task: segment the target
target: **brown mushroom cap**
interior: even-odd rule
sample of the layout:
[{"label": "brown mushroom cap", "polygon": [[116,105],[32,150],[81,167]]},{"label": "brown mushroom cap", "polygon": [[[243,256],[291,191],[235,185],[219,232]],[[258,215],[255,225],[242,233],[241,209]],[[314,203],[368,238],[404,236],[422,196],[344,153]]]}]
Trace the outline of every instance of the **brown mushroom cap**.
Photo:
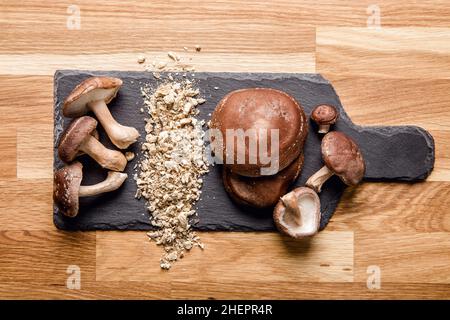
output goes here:
[{"label": "brown mushroom cap", "polygon": [[320,208],[320,200],[316,192],[309,188],[305,187],[298,187],[282,197],[274,209],[273,218],[276,226],[280,232],[297,239],[311,236],[318,232],[321,217]]},{"label": "brown mushroom cap", "polygon": [[308,127],[305,114],[302,107],[290,96],[284,92],[268,88],[248,88],[234,91],[225,96],[218,104],[211,118],[211,128],[220,130],[223,137],[223,155],[217,155],[228,165],[234,173],[244,176],[254,177],[261,176],[261,167],[270,167],[270,164],[262,163],[259,154],[255,164],[249,163],[249,140],[245,139],[244,155],[239,155],[245,160],[245,164],[237,164],[237,157],[238,149],[235,145],[233,163],[227,163],[226,134],[226,129],[242,129],[244,132],[249,129],[267,129],[267,144],[268,156],[271,157],[270,150],[270,129],[279,129],[279,154],[278,171],[282,170],[294,161],[301,153],[307,135]]},{"label": "brown mushroom cap", "polygon": [[78,118],[74,119],[66,129],[61,136],[58,148],[58,153],[61,160],[67,163],[71,163],[79,153],[79,149],[87,137],[94,133],[97,126],[97,121],[93,118],[89,116],[85,116]]},{"label": "brown mushroom cap", "polygon": [[54,175],[54,187],[53,198],[55,203],[61,212],[66,216],[73,217],[77,215],[79,208],[79,191],[82,178],[82,164],[79,162],[75,162],[56,171]]},{"label": "brown mushroom cap", "polygon": [[328,105],[320,105],[316,107],[315,107],[311,114],[311,119],[317,123],[319,125],[327,125],[334,124],[338,118],[338,114],[337,110],[334,106]]},{"label": "brown mushroom cap", "polygon": [[342,132],[334,131],[326,134],[323,138],[321,146],[323,160],[328,168],[341,178],[344,183],[350,186],[357,185],[363,178],[365,171],[365,162],[358,146],[352,139]]},{"label": "brown mushroom cap", "polygon": [[286,193],[288,188],[296,179],[299,175],[303,166],[304,160],[303,152],[299,157],[292,162],[289,166],[275,175],[270,176],[252,177],[245,177],[232,172],[230,168],[225,166],[223,168],[223,181],[225,189],[233,200],[238,203],[247,206],[259,208],[272,207],[277,203],[280,197]]},{"label": "brown mushroom cap", "polygon": [[63,112],[64,116],[73,118],[81,116],[85,114],[89,111],[87,104],[94,101],[104,100],[107,105],[116,95],[120,87],[123,83],[121,79],[112,77],[90,77],[85,80],[75,87],[73,90],[65,100],[63,107]]}]

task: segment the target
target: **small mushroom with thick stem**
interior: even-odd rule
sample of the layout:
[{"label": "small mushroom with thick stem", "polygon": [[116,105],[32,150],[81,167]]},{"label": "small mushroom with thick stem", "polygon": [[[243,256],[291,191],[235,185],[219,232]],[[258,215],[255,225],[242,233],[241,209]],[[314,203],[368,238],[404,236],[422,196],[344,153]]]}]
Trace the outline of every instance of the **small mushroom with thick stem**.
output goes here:
[{"label": "small mushroom with thick stem", "polygon": [[114,145],[121,149],[125,149],[130,145],[135,142],[139,136],[139,132],[133,127],[124,126],[118,123],[112,116],[107,105],[116,95],[119,89],[122,84],[122,80],[118,78],[106,77],[91,77],[78,84],[64,101],[63,112],[64,116],[73,118],[85,115],[88,111],[92,111],[100,122]]},{"label": "small mushroom with thick stem", "polygon": [[314,109],[311,114],[311,118],[319,127],[319,133],[326,133],[330,130],[330,125],[332,125],[336,123],[338,117],[338,113],[337,109],[333,106],[324,104],[325,105],[320,105],[314,108]]},{"label": "small mushroom with thick stem", "polygon": [[95,137],[94,133],[97,126],[97,121],[93,118],[89,116],[83,116],[72,121],[71,123],[63,133],[60,140],[58,148],[58,153],[61,160],[67,163],[71,162],[80,154],[85,153],[92,157],[96,161],[104,168],[116,171],[123,171],[127,163],[127,160],[121,152],[104,147]]},{"label": "small mushroom with thick stem", "polygon": [[79,162],[75,162],[56,171],[54,175],[54,189],[53,198],[56,205],[63,214],[69,217],[74,217],[78,214],[79,206],[79,197],[84,197],[93,196],[104,193],[113,191],[119,188],[127,178],[127,174],[113,171],[109,171],[106,179],[98,184],[87,186],[81,186],[81,182],[83,175],[82,171],[83,165]]},{"label": "small mushroom with thick stem", "polygon": [[350,137],[341,132],[335,131],[326,134],[322,140],[321,147],[322,157],[325,163],[323,167],[309,178],[306,183],[306,186],[320,193],[323,184],[332,176],[337,175],[346,184],[350,186],[357,185],[362,179],[365,172],[365,162],[358,146]]},{"label": "small mushroom with thick stem", "polygon": [[276,227],[283,233],[294,238],[298,239],[312,236],[318,232],[320,224],[320,219],[321,215],[320,210],[320,200],[316,192],[307,187],[298,187],[282,197],[274,209],[273,217]]}]

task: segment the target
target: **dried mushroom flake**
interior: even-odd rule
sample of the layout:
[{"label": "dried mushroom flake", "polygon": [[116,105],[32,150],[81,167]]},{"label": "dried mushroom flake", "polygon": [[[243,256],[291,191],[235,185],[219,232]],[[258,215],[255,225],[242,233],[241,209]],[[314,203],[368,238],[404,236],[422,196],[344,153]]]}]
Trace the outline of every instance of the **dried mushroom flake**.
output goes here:
[{"label": "dried mushroom flake", "polygon": [[196,213],[194,205],[200,197],[203,180],[201,176],[208,172],[208,163],[205,156],[203,139],[204,135],[203,126],[205,121],[199,121],[194,117],[199,113],[197,106],[206,100],[198,98],[199,90],[193,86],[189,80],[179,81],[171,81],[163,84],[153,91],[148,86],[141,89],[144,100],[144,108],[150,117],[146,121],[146,140],[142,146],[142,155],[135,178],[138,188],[136,198],[144,197],[147,202],[147,207],[152,217],[150,222],[159,229],[148,233],[149,238],[165,249],[160,261],[161,268],[169,269],[172,263],[182,257],[186,251],[196,246],[204,248],[199,238],[191,228],[189,221]]}]

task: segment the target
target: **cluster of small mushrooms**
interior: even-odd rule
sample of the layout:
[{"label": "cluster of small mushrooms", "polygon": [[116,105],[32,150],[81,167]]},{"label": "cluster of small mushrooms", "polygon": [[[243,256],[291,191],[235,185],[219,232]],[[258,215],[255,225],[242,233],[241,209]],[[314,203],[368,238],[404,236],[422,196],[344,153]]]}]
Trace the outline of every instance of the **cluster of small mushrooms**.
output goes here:
[{"label": "cluster of small mushrooms", "polygon": [[[308,179],[304,187],[298,187],[288,192],[289,187],[293,184],[301,172],[304,160],[303,148],[308,132],[307,118],[301,106],[288,94],[278,90],[266,88],[251,88],[233,91],[221,100],[212,115],[210,127],[219,130],[222,134],[222,154],[215,155],[223,162],[223,181],[225,189],[233,200],[241,205],[258,208],[274,207],[273,218],[277,227],[281,232],[294,238],[302,238],[314,235],[318,232],[321,218],[319,194],[323,185],[331,176],[336,175],[347,185],[354,186],[362,180],[365,170],[365,162],[357,144],[345,134],[337,131],[329,132],[330,128],[338,119],[338,110],[330,105],[319,105],[312,111],[311,118],[317,125],[319,134],[324,134],[321,144],[322,159],[325,165]],[[260,147],[261,140],[257,131],[264,128],[267,133],[271,129],[279,129],[278,171],[270,175],[263,175],[261,169],[272,165],[263,161],[259,151],[255,158],[249,142],[252,138],[257,140]],[[245,147],[227,150],[226,133],[228,129],[241,130],[250,132],[249,139],[245,141]],[[270,150],[270,139],[266,138],[267,146],[266,150]],[[237,163],[237,158],[246,159],[245,163]],[[254,129],[254,137],[248,129]],[[251,157],[257,161],[250,162]]]},{"label": "cluster of small mushrooms", "polygon": [[[58,147],[58,154],[60,158],[66,165],[54,173],[54,190],[53,197],[55,203],[63,214],[69,217],[74,217],[78,214],[79,206],[79,197],[92,196],[113,191],[119,188],[127,178],[127,174],[123,173],[128,161],[121,151],[108,149],[100,142],[97,130],[97,120],[85,114],[92,111],[104,129],[112,143],[120,149],[125,149],[138,140],[139,133],[135,128],[121,125],[112,116],[107,105],[116,95],[122,84],[122,79],[108,77],[90,77],[75,87],[65,100],[63,106],[63,116],[74,119],[61,135]],[[92,158],[103,168],[109,170],[105,180],[95,185],[81,186],[83,174],[83,165],[75,159],[86,153]]]}]

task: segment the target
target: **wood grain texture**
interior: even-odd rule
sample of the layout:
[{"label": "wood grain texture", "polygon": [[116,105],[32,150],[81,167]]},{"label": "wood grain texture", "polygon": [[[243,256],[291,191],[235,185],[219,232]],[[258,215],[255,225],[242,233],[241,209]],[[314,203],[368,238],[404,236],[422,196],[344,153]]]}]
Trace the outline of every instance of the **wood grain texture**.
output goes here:
[{"label": "wood grain texture", "polygon": [[[71,55],[39,54],[13,55],[0,55],[0,74],[11,75],[53,75],[57,69],[93,70],[102,71],[110,70],[145,71],[145,65],[137,64],[138,56],[143,55],[148,59],[147,63],[150,64],[154,61],[171,61],[165,51],[151,52],[137,53],[97,54]],[[182,51],[177,53],[183,63],[195,66],[195,71],[236,72],[243,70],[241,65],[245,65],[248,72],[284,72],[315,73],[315,57],[313,53],[295,53],[265,54],[203,53],[195,54],[191,53],[190,57]]]},{"label": "wood grain texture", "polygon": [[393,233],[403,233],[418,232],[422,233],[433,232],[450,232],[449,208],[450,204],[450,182],[425,182],[412,184],[404,183],[365,183],[353,189],[349,188],[345,191],[344,195],[331,221],[327,230],[356,230],[364,232],[388,234]]},{"label": "wood grain texture", "polygon": [[14,179],[16,176],[17,165],[16,164],[17,160],[16,151],[17,146],[16,141],[16,131],[13,129],[2,128],[0,131],[0,150],[2,150],[2,154],[0,158],[0,179],[5,180]]},{"label": "wood grain texture", "polygon": [[47,179],[5,180],[0,180],[0,230],[55,230],[53,223],[53,216],[48,212],[52,212],[53,204],[52,205],[53,178]]},{"label": "wood grain texture", "polygon": [[336,74],[342,77],[366,76],[394,79],[450,79],[450,58],[447,54],[450,50],[450,29],[446,28],[383,28],[376,30],[365,28],[348,28],[318,27],[316,33],[317,46],[316,51],[317,71],[325,75]]},{"label": "wood grain texture", "polygon": [[53,150],[52,146],[53,140],[53,130],[47,126],[43,125],[37,125],[26,128],[22,127],[17,129],[17,179],[51,179],[53,174]]},{"label": "wood grain texture", "polygon": [[319,283],[313,282],[297,284],[292,282],[254,283],[242,281],[237,281],[233,283],[194,283],[189,281],[160,284],[148,281],[142,282],[113,282],[87,281],[81,280],[81,290],[71,290],[66,288],[65,284],[55,283],[41,283],[27,280],[26,288],[22,282],[5,282],[0,287],[0,294],[2,298],[15,299],[40,299],[44,298],[49,299],[135,299],[227,299],[231,297],[237,299],[250,299],[256,297],[260,299],[297,299],[301,297],[305,299],[416,299],[448,299],[449,284],[429,284],[413,283],[405,284],[384,282],[380,290],[368,290],[365,283]]},{"label": "wood grain texture", "polygon": [[[367,277],[367,266],[378,266],[381,271],[381,286],[384,281],[388,282],[405,283],[415,282],[424,283],[437,283],[450,285],[450,256],[448,253],[450,249],[450,232],[445,232],[441,233],[437,232],[427,233],[393,233],[387,234],[371,233],[360,233],[357,235],[358,241],[355,247],[355,259],[356,263],[355,272],[355,281],[364,281]],[[385,250],[388,246],[389,250]]]},{"label": "wood grain texture", "polygon": [[24,76],[0,76],[0,95],[2,98],[0,104],[0,119],[1,127],[6,130],[21,128],[25,130],[29,127],[43,125],[47,126],[47,130],[53,130],[53,76],[44,77]]},{"label": "wood grain texture", "polygon": [[[91,233],[66,233],[55,230],[41,231],[0,231],[0,252],[2,252],[2,259],[0,259],[0,279],[1,283],[13,281],[51,283],[66,283],[68,266],[72,265],[76,265],[80,268],[84,278],[93,280],[94,272],[92,262],[95,258],[95,234]],[[34,247],[37,250],[29,250]]]},{"label": "wood grain texture", "polygon": [[[81,14],[81,30],[69,30],[66,26],[68,1],[5,0],[0,3],[0,233],[0,298],[107,299],[228,298],[316,299],[323,298],[346,299],[403,299],[408,298],[449,299],[450,165],[450,0],[410,2],[389,0],[376,1],[381,11],[381,30],[367,30],[367,7],[374,1],[261,1],[193,1],[188,7],[183,0],[169,1],[77,1]],[[191,252],[168,273],[158,269],[160,249],[148,241],[144,233],[66,233],[55,230],[52,221],[51,137],[53,128],[53,73],[55,69],[69,68],[105,70],[143,70],[135,61],[140,53],[146,53],[149,61],[163,58],[169,50],[188,56],[199,71],[319,72],[332,82],[346,110],[355,123],[363,125],[419,125],[433,133],[436,145],[436,168],[426,182],[415,184],[389,183],[365,183],[354,189],[348,189],[326,231],[310,244],[286,241],[278,235],[269,233],[247,234],[201,233],[208,248]],[[66,287],[67,267],[73,264],[81,267],[81,290],[70,290]],[[367,289],[367,268],[372,264],[381,268],[381,289]],[[192,52],[196,44],[203,46],[200,53]]]},{"label": "wood grain texture", "polygon": [[[291,281],[296,283],[312,281],[323,282],[344,282],[353,281],[353,232],[323,232],[313,239],[297,240],[288,239],[275,233],[246,233],[225,232],[203,233],[203,240],[206,244],[205,251],[195,247],[180,263],[173,266],[174,272],[168,272],[152,267],[158,264],[160,255],[160,249],[155,247],[154,243],[144,242],[142,238],[145,234],[138,232],[129,232],[125,234],[118,232],[97,232],[97,246],[96,273],[98,281],[146,281],[151,279],[156,282],[169,280],[176,281],[209,282],[227,283],[235,281],[237,277],[252,282],[261,282],[272,281],[287,282]],[[266,247],[273,247],[269,252]]]}]

